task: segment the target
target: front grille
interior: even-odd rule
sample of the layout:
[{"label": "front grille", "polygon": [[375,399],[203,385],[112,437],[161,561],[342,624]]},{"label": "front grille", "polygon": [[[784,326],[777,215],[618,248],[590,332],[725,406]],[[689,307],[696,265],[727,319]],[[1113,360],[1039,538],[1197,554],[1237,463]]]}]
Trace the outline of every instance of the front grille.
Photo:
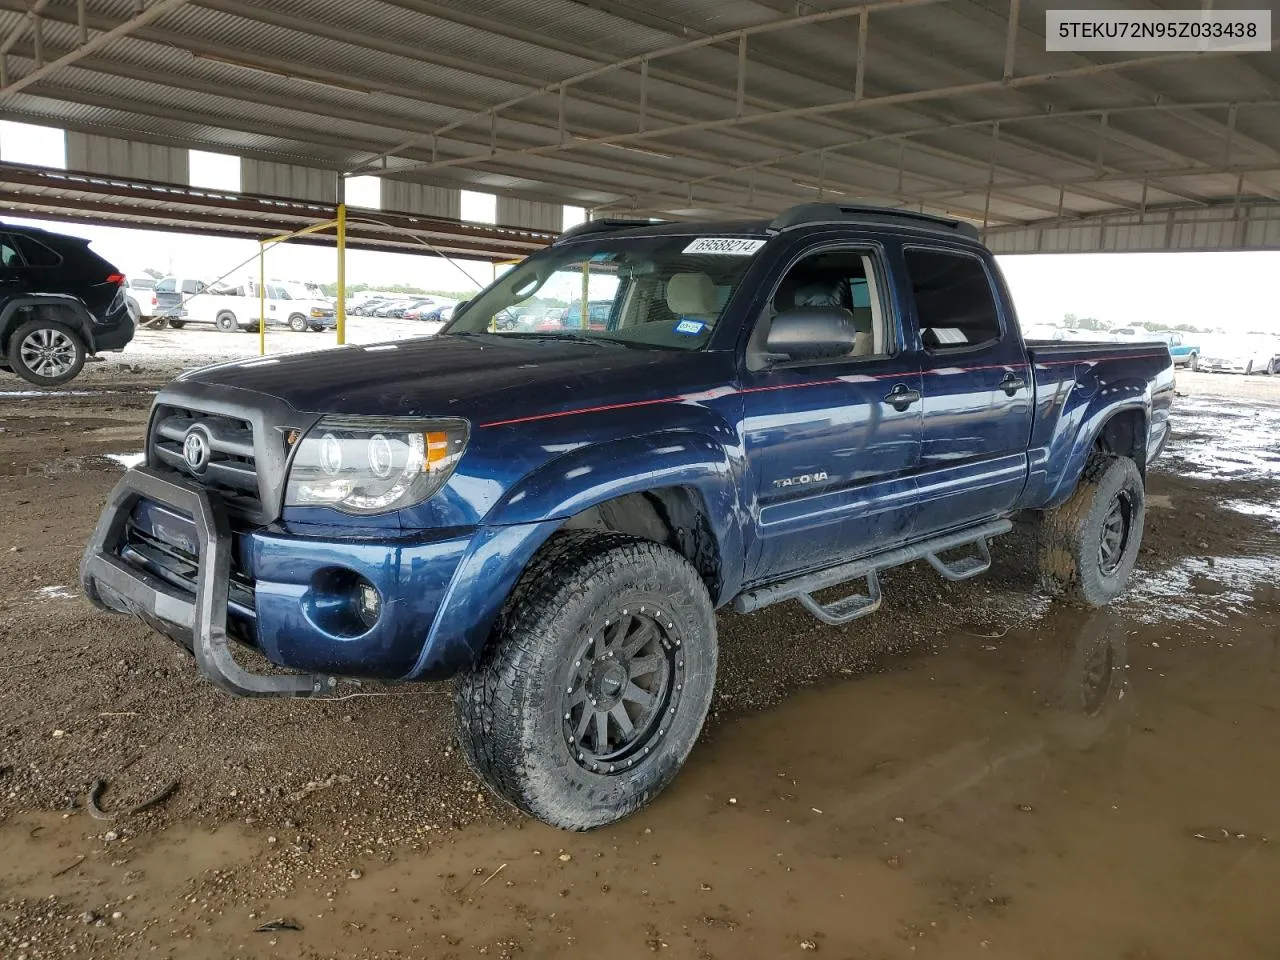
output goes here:
[{"label": "front grille", "polygon": [[[155,412],[151,441],[152,463],[172,469],[219,493],[232,509],[251,514],[260,513],[262,506],[253,428],[249,421],[231,416],[169,406],[159,406]],[[208,463],[199,469],[193,468],[184,454],[184,443],[193,432],[200,434],[209,446]]]},{"label": "front grille", "polygon": [[[146,570],[194,597],[197,582],[199,558],[198,553],[192,551],[193,544],[180,542],[174,538],[164,539],[130,521],[126,526],[120,552],[122,558]],[[246,575],[237,550],[233,550],[228,596],[229,608],[242,615],[252,615],[255,610],[255,589],[253,581]]]}]

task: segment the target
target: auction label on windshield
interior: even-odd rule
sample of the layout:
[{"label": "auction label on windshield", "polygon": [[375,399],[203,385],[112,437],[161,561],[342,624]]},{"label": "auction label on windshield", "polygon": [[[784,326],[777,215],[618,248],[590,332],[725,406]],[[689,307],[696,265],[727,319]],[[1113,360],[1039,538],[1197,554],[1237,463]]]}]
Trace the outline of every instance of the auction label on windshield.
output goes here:
[{"label": "auction label on windshield", "polygon": [[1240,10],[1124,11],[1114,10],[1050,10],[1046,11],[1046,51],[1186,52],[1205,51],[1268,52],[1272,50],[1271,13],[1270,9]]},{"label": "auction label on windshield", "polygon": [[758,239],[713,237],[711,238],[700,238],[692,242],[683,250],[683,254],[705,254],[735,256],[751,256],[765,245],[766,240]]}]

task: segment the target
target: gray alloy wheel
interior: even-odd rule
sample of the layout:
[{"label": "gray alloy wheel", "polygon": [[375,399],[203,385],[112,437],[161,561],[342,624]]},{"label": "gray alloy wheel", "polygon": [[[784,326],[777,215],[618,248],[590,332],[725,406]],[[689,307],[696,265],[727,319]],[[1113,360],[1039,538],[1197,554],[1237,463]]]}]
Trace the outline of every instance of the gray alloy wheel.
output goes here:
[{"label": "gray alloy wheel", "polygon": [[32,383],[41,386],[56,386],[72,380],[82,370],[86,357],[85,345],[78,335],[63,323],[47,320],[33,320],[17,328],[11,337],[8,354],[9,364],[17,374]]}]

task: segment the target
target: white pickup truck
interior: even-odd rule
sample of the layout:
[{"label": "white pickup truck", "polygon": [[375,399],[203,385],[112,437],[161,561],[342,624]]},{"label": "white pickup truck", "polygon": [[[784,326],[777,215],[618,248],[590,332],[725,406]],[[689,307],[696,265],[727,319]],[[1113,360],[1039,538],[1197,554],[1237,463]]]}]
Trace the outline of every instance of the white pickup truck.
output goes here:
[{"label": "white pickup truck", "polygon": [[[220,331],[257,331],[261,307],[256,282],[247,281],[240,285],[211,285],[203,292],[186,300],[184,322],[212,322]],[[265,314],[267,325],[287,326],[295,332],[320,331],[336,326],[335,308],[331,302],[303,284],[269,280],[266,284]]]}]

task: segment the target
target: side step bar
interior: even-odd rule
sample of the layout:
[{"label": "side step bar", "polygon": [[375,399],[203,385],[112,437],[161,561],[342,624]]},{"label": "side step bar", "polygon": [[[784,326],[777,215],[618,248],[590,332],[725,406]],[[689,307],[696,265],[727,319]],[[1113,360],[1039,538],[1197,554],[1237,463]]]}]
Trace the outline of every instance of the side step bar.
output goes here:
[{"label": "side step bar", "polygon": [[[988,570],[992,564],[987,539],[1009,532],[1014,525],[1008,520],[997,520],[861,559],[844,563],[815,572],[738,594],[732,605],[738,613],[748,613],[776,603],[795,598],[812,614],[824,623],[838,626],[879,610],[882,600],[878,576],[879,571],[925,558],[944,578],[955,581],[968,579]],[[866,593],[855,593],[827,604],[821,604],[813,597],[813,593],[857,579],[866,579]],[[940,554],[967,546],[976,547],[977,554],[950,561],[941,558]]]}]

